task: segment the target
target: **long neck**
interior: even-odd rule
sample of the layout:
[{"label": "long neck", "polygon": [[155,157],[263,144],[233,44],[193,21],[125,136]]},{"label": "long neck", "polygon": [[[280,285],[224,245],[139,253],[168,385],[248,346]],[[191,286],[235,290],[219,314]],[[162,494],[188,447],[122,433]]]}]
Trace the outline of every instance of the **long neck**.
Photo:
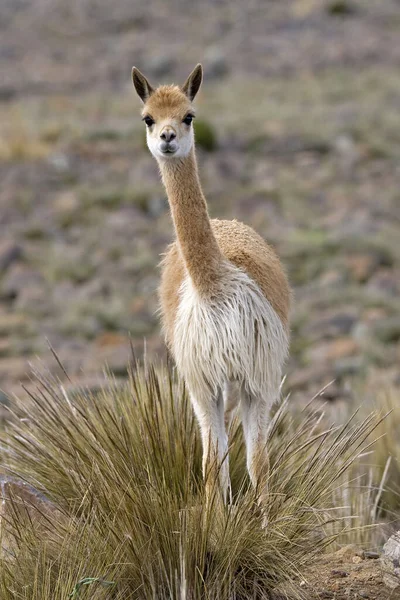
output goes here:
[{"label": "long neck", "polygon": [[205,199],[200,185],[194,148],[191,153],[183,159],[178,161],[163,161],[160,165],[163,180],[167,193],[179,247],[188,272],[197,290],[201,293],[207,294],[213,289],[222,270],[223,257],[213,233]]}]

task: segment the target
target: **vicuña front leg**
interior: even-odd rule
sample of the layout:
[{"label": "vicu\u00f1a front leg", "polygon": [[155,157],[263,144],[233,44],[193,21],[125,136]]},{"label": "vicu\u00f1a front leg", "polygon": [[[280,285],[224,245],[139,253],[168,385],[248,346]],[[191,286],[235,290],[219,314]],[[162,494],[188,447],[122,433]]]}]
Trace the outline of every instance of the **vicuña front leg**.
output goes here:
[{"label": "vicu\u00f1a front leg", "polygon": [[192,396],[194,410],[200,426],[203,449],[203,455],[202,466],[206,489],[206,498],[208,503],[211,499],[213,494],[219,481],[223,501],[226,502],[228,490],[230,485],[229,476],[228,447],[228,440],[225,428],[224,417],[224,403],[221,389],[215,397]]},{"label": "vicu\u00f1a front leg", "polygon": [[251,481],[254,487],[260,489],[260,502],[262,506],[267,496],[267,492],[269,464],[266,446],[270,416],[270,410],[268,400],[254,395],[242,388],[241,411],[243,431],[246,445],[247,463],[247,467]]}]

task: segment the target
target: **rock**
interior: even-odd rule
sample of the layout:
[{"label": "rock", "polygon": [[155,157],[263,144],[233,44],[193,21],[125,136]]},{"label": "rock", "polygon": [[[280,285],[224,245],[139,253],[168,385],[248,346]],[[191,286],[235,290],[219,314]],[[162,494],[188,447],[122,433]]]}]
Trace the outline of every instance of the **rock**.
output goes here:
[{"label": "rock", "polygon": [[390,537],[383,547],[383,552],[380,559],[383,572],[383,580],[386,586],[392,589],[396,589],[400,588],[400,531],[399,531]]},{"label": "rock", "polygon": [[378,552],[370,551],[365,551],[364,553],[364,557],[367,559],[376,560],[380,558],[380,554]]},{"label": "rock", "polygon": [[6,271],[13,262],[21,257],[22,253],[22,249],[21,246],[10,240],[5,240],[0,243],[0,273]]},{"label": "rock", "polygon": [[[36,489],[24,482],[4,476],[0,476],[0,520],[5,522],[7,525],[2,532],[1,543],[1,554],[3,558],[13,559],[18,552],[19,547],[16,538],[18,537],[17,528],[23,527],[24,523],[28,526],[34,524],[35,529],[42,528],[44,532],[49,530],[49,525],[57,514],[57,520],[64,518],[55,505]],[[14,522],[16,525],[15,529],[13,526]]]},{"label": "rock", "polygon": [[349,573],[345,571],[336,569],[335,569],[331,571],[331,575],[334,577],[340,578],[344,578],[349,576]]}]

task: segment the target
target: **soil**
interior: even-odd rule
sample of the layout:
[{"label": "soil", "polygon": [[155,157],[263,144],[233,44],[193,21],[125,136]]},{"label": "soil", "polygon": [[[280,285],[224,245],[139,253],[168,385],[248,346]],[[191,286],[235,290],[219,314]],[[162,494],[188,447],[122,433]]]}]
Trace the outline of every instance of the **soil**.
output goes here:
[{"label": "soil", "polygon": [[400,598],[400,590],[390,590],[383,584],[382,573],[379,559],[361,558],[362,552],[352,550],[350,546],[350,550],[344,548],[335,553],[318,558],[312,568],[305,575],[303,588],[306,596],[309,600],[331,599],[338,600],[359,600],[363,599],[378,600],[384,600]]}]

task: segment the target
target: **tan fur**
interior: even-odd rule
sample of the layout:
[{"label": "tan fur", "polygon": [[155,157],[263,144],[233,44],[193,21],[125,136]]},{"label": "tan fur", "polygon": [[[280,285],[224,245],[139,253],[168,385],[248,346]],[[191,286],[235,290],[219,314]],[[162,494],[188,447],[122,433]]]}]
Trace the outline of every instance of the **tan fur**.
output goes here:
[{"label": "tan fur", "polygon": [[166,188],[176,232],[178,246],[183,260],[194,284],[199,293],[205,296],[213,293],[214,289],[223,270],[223,257],[212,230],[205,199],[202,192],[198,176],[194,150],[192,150],[189,156],[177,164],[166,163],[162,168],[163,181]]},{"label": "tan fur", "polygon": [[142,115],[147,114],[159,120],[171,118],[183,118],[189,109],[193,111],[192,105],[188,99],[179,87],[174,85],[165,85],[157,88],[147,101],[142,111]]},{"label": "tan fur", "polygon": [[[247,273],[259,286],[261,290],[281,319],[288,331],[288,325],[290,302],[290,291],[287,279],[280,262],[274,250],[250,227],[238,221],[224,221],[215,219],[210,222],[219,247],[224,257]],[[179,290],[185,275],[185,265],[179,250],[177,242],[173,242],[170,246],[162,262],[162,278],[159,293],[165,334],[168,343],[171,347],[173,340],[174,323],[179,303]]]}]

